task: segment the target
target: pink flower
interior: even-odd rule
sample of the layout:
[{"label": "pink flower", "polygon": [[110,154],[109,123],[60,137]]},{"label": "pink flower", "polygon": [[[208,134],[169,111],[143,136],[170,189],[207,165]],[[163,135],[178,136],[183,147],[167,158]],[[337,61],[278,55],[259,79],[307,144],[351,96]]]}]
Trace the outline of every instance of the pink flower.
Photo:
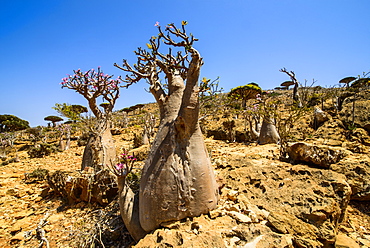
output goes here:
[{"label": "pink flower", "polygon": [[125,168],[125,164],[119,163],[115,165],[116,169],[119,170],[119,171],[124,169]]},{"label": "pink flower", "polygon": [[158,21],[157,20],[154,26],[156,27],[159,27],[160,26]]}]

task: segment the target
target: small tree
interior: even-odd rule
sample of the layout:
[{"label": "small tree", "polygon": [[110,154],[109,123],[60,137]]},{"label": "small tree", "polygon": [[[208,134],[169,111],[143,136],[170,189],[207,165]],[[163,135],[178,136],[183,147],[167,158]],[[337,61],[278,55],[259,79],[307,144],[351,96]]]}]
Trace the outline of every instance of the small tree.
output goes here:
[{"label": "small tree", "polygon": [[[97,71],[93,69],[83,73],[80,69],[74,71],[74,75],[69,75],[65,78],[62,79],[62,88],[73,89],[84,97],[88,102],[89,107],[97,120],[96,126],[90,130],[91,134],[88,142],[85,148],[81,168],[82,169],[88,166],[94,168],[96,172],[102,169],[107,165],[111,167],[114,163],[116,155],[115,148],[110,129],[111,129],[110,116],[116,101],[119,96],[119,85],[121,81],[120,77],[117,79],[112,79],[113,76],[102,73],[104,72],[99,67]],[[102,111],[98,106],[97,101],[100,96],[109,103],[104,109],[106,111]]]},{"label": "small tree", "polygon": [[262,93],[262,89],[260,87],[257,83],[252,82],[243,86],[239,86],[232,89],[231,90],[229,93],[229,97],[230,97],[237,100],[240,99],[242,100],[242,108],[245,109],[246,107],[246,101],[250,99],[255,99],[257,95]]},{"label": "small tree", "polygon": [[63,124],[58,127],[59,139],[59,146],[62,151],[64,150],[68,150],[70,147],[71,133],[71,129],[72,129],[71,125],[67,124]]},{"label": "small tree", "polygon": [[220,101],[219,94],[221,94],[223,90],[223,88],[219,86],[219,77],[213,80],[203,77],[203,78],[200,83],[199,102],[200,100],[200,120],[205,119],[207,116],[216,114],[214,113],[218,111],[219,111],[221,106],[220,105]]},{"label": "small tree", "polygon": [[52,122],[53,127],[55,127],[57,122],[63,121],[63,118],[56,116],[48,116],[44,118],[45,121],[49,121]]},{"label": "small tree", "polygon": [[89,110],[85,107],[81,105],[72,105],[65,103],[61,103],[63,104],[56,103],[54,107],[51,107],[55,110],[62,116],[63,116],[69,119],[70,121],[75,122],[80,121],[81,119],[81,114],[83,113],[87,113],[88,111]]},{"label": "small tree", "polygon": [[[162,223],[202,214],[216,207],[218,198],[218,190],[210,160],[199,125],[199,88],[198,84],[200,69],[203,64],[203,59],[193,45],[197,39],[187,34],[185,28],[186,22],[182,22],[181,28],[177,28],[174,24],[169,24],[166,28],[164,33],[157,22],[159,36],[151,38],[147,45],[148,50],[140,48],[135,52],[138,58],[137,63],[132,66],[124,59],[122,67],[115,64],[118,68],[130,73],[125,80],[129,85],[144,79],[150,84],[149,90],[154,96],[158,104],[160,112],[160,124],[148,158],[142,171],[142,176],[140,184],[139,203],[133,209],[139,208],[139,221],[134,217],[125,223],[127,227],[140,226],[147,232],[154,230]],[[160,47],[163,43],[170,47],[167,54],[160,53]],[[128,194],[121,196],[121,205],[128,201],[134,202],[128,198],[124,199]],[[139,238],[143,234],[131,232],[132,236]],[[163,75],[163,82],[159,79]],[[177,53],[172,51],[178,49]]]},{"label": "small tree", "polygon": [[281,82],[281,86],[283,86],[287,91],[289,88],[289,86],[294,85],[295,85],[295,83],[291,81],[286,81],[282,83]]},{"label": "small tree", "polygon": [[293,92],[293,100],[299,105],[297,106],[301,106],[300,99],[299,101],[299,96],[298,92],[299,82],[296,78],[295,73],[294,71],[287,71],[286,68],[282,68],[281,70],[280,68],[280,72],[286,73],[290,78],[294,85]]},{"label": "small tree", "polygon": [[[0,159],[6,159],[7,152],[7,148],[13,149],[15,140],[16,140],[19,134],[18,132],[6,132],[4,133],[0,133]],[[16,156],[18,157],[17,154]]]},{"label": "small tree", "polygon": [[369,87],[370,85],[370,78],[364,78],[360,77],[351,84],[351,88],[360,89],[364,88],[365,89]]}]

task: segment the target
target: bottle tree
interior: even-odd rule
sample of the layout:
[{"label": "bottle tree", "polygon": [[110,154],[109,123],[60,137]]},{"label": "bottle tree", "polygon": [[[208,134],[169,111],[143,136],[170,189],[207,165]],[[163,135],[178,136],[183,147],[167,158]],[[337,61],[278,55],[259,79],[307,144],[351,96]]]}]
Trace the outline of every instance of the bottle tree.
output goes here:
[{"label": "bottle tree", "polygon": [[[200,53],[192,46],[197,39],[191,34],[187,35],[185,28],[187,22],[183,21],[180,29],[173,24],[168,24],[163,32],[160,25],[156,23],[159,33],[157,37],[152,37],[147,45],[148,49],[138,48],[135,52],[138,62],[132,66],[124,59],[122,66],[115,64],[115,66],[129,73],[125,79],[128,85],[138,82],[144,78],[150,85],[149,89],[158,104],[160,112],[160,123],[157,134],[154,140],[147,160],[142,171],[139,194],[138,213],[139,223],[133,220],[125,226],[139,224],[147,233],[158,227],[161,223],[185,218],[191,216],[196,216],[208,212],[216,207],[218,198],[218,189],[211,164],[198,121],[199,113],[199,90],[198,81],[201,67],[204,63]],[[160,49],[163,44],[168,47],[168,52],[164,53]],[[128,199],[121,199],[121,202],[127,202]],[[120,194],[122,198],[128,194]]]},{"label": "bottle tree", "polygon": [[[96,125],[90,131],[90,136],[84,151],[81,168],[82,170],[86,167],[93,167],[95,171],[98,171],[105,168],[104,166],[114,166],[116,155],[115,147],[111,133],[111,114],[116,101],[119,97],[121,78],[116,79],[112,79],[113,75],[104,74],[99,66],[97,70],[92,69],[86,72],[82,72],[80,69],[74,70],[74,74],[62,79],[62,88],[66,88],[74,90],[83,96],[88,102],[88,106],[96,118]],[[109,104],[105,107],[103,112],[98,106],[97,101],[100,97]]]}]

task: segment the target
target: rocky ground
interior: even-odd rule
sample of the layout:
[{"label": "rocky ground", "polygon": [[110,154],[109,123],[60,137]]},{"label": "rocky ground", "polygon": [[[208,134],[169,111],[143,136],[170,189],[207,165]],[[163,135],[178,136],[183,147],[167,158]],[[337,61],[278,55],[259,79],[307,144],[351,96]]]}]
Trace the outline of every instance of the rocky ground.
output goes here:
[{"label": "rocky ground", "polygon": [[[296,237],[304,237],[302,242],[311,242],[312,246],[301,247],[315,247],[316,239],[334,239],[333,232],[337,230],[340,241],[350,247],[370,247],[370,208],[367,202],[351,201],[345,210],[339,206],[349,188],[342,174],[298,164],[294,165],[277,160],[278,152],[278,145],[249,145],[206,139],[206,143],[210,152],[220,187],[220,198],[219,207],[207,215],[167,224],[162,228],[157,230],[138,243],[135,247],[255,247],[246,245],[259,240],[259,247],[298,247]],[[74,247],[91,237],[89,230],[98,218],[99,211],[103,212],[100,207],[81,202],[71,206],[66,206],[61,198],[53,194],[45,181],[41,180],[26,179],[26,175],[40,168],[51,171],[60,170],[79,170],[83,148],[73,145],[70,150],[40,159],[29,159],[24,151],[19,153],[21,161],[0,167],[1,184],[0,193],[1,230],[0,247],[37,247],[40,242],[36,234],[36,229],[42,219],[48,214],[47,222],[43,229],[51,247]],[[319,227],[312,228],[308,223],[321,218],[326,219],[335,218],[342,213],[346,215],[336,228],[329,220],[327,229],[322,228],[322,235]],[[350,161],[362,161],[369,164],[368,154],[350,154],[346,159]],[[314,209],[326,214],[308,217],[306,223],[297,217],[310,213]],[[125,237],[126,245],[133,241],[123,229],[117,233],[117,237]],[[118,211],[109,218],[122,225]],[[332,194],[335,183],[344,188],[336,195]],[[120,136],[114,136],[118,140],[122,140]]]},{"label": "rocky ground", "polygon": [[[50,188],[45,177],[46,170],[50,173],[60,170],[65,171],[78,171],[82,160],[83,149],[73,140],[71,149],[42,158],[29,158],[26,151],[18,151],[19,161],[0,166],[0,247],[43,247],[47,247],[46,242],[51,247],[89,247],[93,242],[98,247],[282,247],[370,247],[370,166],[369,135],[361,128],[352,131],[350,140],[340,126],[339,119],[331,118],[328,122],[302,140],[316,151],[314,161],[327,161],[318,163],[287,160],[283,161],[279,160],[279,146],[274,144],[262,145],[231,142],[206,138],[206,143],[218,181],[220,192],[218,208],[205,215],[165,224],[135,244],[123,226],[115,200],[105,207],[85,202],[68,204]],[[132,132],[114,135],[118,152],[132,147]],[[146,147],[135,150],[139,156],[145,157]],[[136,166],[141,167],[143,162],[139,161]]]}]

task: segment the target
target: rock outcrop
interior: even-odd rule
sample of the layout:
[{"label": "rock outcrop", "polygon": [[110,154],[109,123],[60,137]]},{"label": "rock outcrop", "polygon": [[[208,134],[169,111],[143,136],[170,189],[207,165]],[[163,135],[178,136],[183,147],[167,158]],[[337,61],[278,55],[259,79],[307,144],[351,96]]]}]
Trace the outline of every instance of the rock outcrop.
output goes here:
[{"label": "rock outcrop", "polygon": [[256,160],[235,156],[226,162],[218,161],[217,166],[223,169],[217,172],[221,189],[221,198],[217,209],[213,210],[207,215],[164,224],[158,229],[141,240],[135,247],[253,247],[257,248],[270,247],[329,247],[335,245],[339,224],[345,220],[347,206],[351,196],[351,188],[348,184],[344,175],[328,170],[313,168],[306,165],[295,165],[279,162],[274,163],[267,159]]},{"label": "rock outcrop", "polygon": [[366,201],[370,201],[370,161],[364,156],[359,155],[357,160],[349,159],[345,159],[336,164],[331,166],[331,170],[345,175],[346,179],[352,190],[351,200],[355,200]]},{"label": "rock outcrop", "polygon": [[337,163],[339,161],[345,156],[345,152],[341,149],[337,148],[331,148],[327,146],[319,146],[311,145],[304,143],[295,143],[287,148],[287,152],[292,162],[297,163],[305,163],[316,166],[322,168],[329,168],[331,164]]},{"label": "rock outcrop", "polygon": [[329,115],[319,108],[317,107],[314,108],[314,112],[313,125],[314,129],[316,129],[322,125],[324,123],[329,120]]},{"label": "rock outcrop", "polygon": [[250,199],[251,203],[263,208],[270,213],[268,220],[269,225],[279,233],[293,235],[295,243],[305,243],[316,244],[312,247],[320,247],[323,245],[334,243],[338,224],[344,220],[346,208],[351,196],[351,189],[343,175],[330,171],[326,171],[301,165],[282,167],[271,164],[262,166],[251,166],[253,162],[244,167],[235,170],[235,174],[242,171],[249,179],[249,185],[244,183],[245,186],[239,187],[239,191],[244,192],[245,196]]}]

